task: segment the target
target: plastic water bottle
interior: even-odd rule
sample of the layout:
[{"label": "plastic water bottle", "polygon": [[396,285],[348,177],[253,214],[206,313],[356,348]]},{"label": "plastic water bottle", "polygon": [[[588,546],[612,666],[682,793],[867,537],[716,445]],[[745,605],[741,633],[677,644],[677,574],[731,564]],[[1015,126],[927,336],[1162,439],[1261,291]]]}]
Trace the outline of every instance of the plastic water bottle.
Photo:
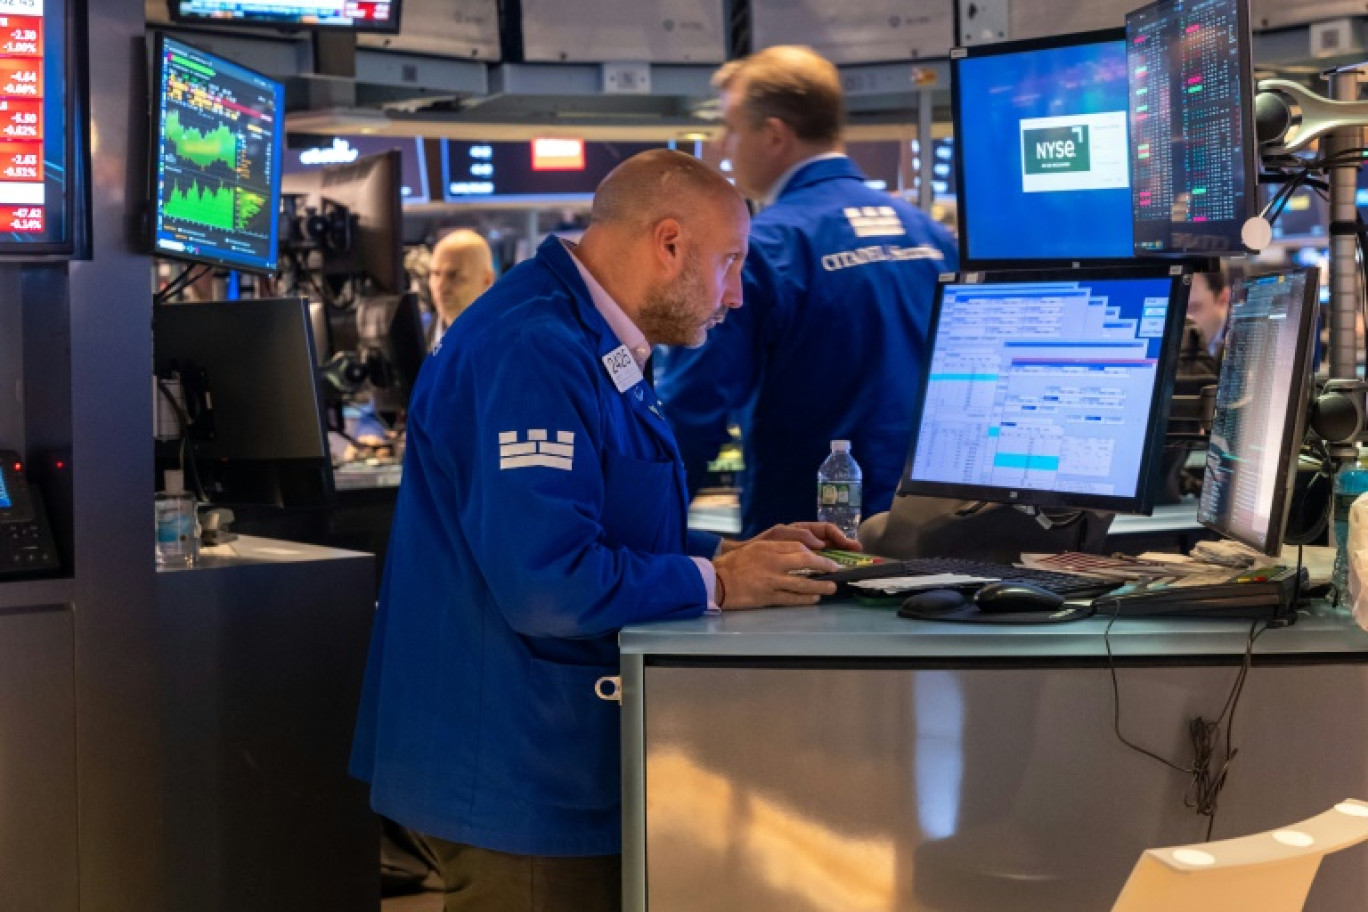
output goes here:
[{"label": "plastic water bottle", "polygon": [[1348,596],[1348,557],[1347,546],[1350,509],[1357,498],[1368,491],[1368,467],[1363,462],[1361,457],[1359,461],[1347,464],[1335,475],[1333,505],[1333,523],[1336,551],[1335,561],[1332,573],[1332,581],[1337,605],[1346,605]]},{"label": "plastic water bottle", "polygon": [[845,534],[852,538],[856,537],[861,517],[862,471],[850,453],[850,442],[846,440],[832,440],[831,452],[818,470],[818,486],[817,519],[821,521],[833,523]]}]

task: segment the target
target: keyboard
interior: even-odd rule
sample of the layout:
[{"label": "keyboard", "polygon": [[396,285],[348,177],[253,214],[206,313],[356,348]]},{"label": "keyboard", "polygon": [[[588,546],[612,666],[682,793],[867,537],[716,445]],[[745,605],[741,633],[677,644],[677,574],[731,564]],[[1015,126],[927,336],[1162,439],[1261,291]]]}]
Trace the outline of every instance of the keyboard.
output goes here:
[{"label": "keyboard", "polygon": [[844,589],[846,584],[856,581],[895,577],[952,574],[1025,582],[1050,590],[1068,598],[1079,598],[1098,595],[1115,589],[1119,583],[1068,573],[1020,568],[1011,565],[957,558],[922,558],[907,560],[888,560],[878,563],[848,567],[828,573],[813,575],[813,579],[834,581]]}]

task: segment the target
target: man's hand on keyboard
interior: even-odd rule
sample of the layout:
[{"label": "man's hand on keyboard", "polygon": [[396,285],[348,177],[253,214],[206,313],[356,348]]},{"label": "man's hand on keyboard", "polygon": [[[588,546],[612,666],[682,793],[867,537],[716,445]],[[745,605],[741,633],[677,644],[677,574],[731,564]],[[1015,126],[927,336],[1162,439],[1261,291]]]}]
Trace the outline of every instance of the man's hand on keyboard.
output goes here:
[{"label": "man's hand on keyboard", "polygon": [[794,571],[829,572],[840,566],[833,561],[813,553],[800,542],[751,540],[712,560],[726,597],[720,603],[723,610],[772,606],[814,605],[821,596],[835,594],[835,583],[812,580]]},{"label": "man's hand on keyboard", "polygon": [[767,541],[787,541],[798,542],[813,551],[828,550],[861,551],[861,546],[857,540],[846,536],[840,529],[833,524],[824,522],[799,522],[773,526],[746,542],[724,541],[722,547],[722,554],[748,543]]}]

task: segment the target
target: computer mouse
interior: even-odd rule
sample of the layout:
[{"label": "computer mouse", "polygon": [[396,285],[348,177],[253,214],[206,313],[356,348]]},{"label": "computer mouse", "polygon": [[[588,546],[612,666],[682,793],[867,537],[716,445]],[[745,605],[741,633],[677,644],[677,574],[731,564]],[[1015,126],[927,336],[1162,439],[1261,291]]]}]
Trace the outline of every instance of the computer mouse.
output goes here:
[{"label": "computer mouse", "polygon": [[898,612],[899,617],[916,619],[931,614],[947,612],[967,604],[968,600],[965,594],[957,590],[943,589],[930,589],[914,593],[904,600]]},{"label": "computer mouse", "polygon": [[985,584],[975,593],[974,600],[980,611],[987,613],[1015,613],[1019,612],[1052,611],[1062,606],[1066,598],[1058,593],[1026,582],[1006,580]]}]

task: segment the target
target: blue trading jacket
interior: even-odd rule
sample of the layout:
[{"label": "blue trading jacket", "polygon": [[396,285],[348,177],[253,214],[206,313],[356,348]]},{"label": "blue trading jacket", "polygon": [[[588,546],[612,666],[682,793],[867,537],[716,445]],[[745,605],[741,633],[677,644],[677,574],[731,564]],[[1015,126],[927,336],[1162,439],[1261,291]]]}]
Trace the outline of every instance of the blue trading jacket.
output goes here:
[{"label": "blue trading jacket", "polygon": [[705,584],[686,552],[710,557],[718,539],[686,531],[684,477],[676,446],[651,389],[643,381],[619,393],[602,359],[621,345],[596,309],[569,255],[554,236],[467,311],[424,365],[412,396],[404,468],[369,658],[352,763],[353,774],[372,783],[372,806],[384,815],[432,836],[506,852],[549,855],[594,855],[620,852],[619,708],[594,696],[595,679],[618,671],[617,630],[639,620],[698,617],[706,606]]},{"label": "blue trading jacket", "polygon": [[953,238],[924,213],[885,193],[864,187],[862,175],[847,158],[832,158],[807,164],[792,177],[776,202],[754,218],[744,275],[743,307],[729,313],[700,349],[671,349],[662,359],[658,388],[686,464],[691,496],[699,487],[707,462],[727,438],[727,420],[735,417],[742,426],[746,472],[741,496],[743,536],[752,536],[777,523],[815,519],[816,475],[833,439],[851,439],[853,455],[863,470],[863,511],[866,516],[889,509],[910,445],[912,400],[927,353],[927,334],[938,274],[958,269]]}]

